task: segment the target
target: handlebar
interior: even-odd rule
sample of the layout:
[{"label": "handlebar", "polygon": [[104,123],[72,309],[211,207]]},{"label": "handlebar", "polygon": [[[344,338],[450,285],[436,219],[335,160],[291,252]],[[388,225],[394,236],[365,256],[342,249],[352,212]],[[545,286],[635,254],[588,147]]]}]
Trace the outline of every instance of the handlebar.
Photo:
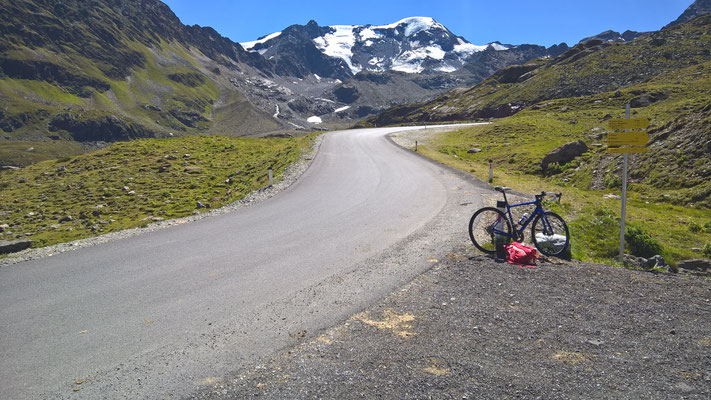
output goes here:
[{"label": "handlebar", "polygon": [[542,191],[540,195],[536,195],[535,197],[540,201],[541,201],[547,196],[553,196],[553,198],[549,201],[557,201],[559,204],[562,196],[562,191],[561,193],[549,192]]}]

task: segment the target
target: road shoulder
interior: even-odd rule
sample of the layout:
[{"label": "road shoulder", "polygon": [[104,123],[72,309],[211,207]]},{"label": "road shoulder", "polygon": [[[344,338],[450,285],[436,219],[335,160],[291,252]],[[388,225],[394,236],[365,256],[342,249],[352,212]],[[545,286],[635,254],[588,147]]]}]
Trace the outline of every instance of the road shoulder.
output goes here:
[{"label": "road shoulder", "polygon": [[711,301],[707,278],[629,270],[603,265],[553,260],[540,262],[537,268],[523,268],[475,254],[466,248],[458,248],[427,271],[368,309],[300,344],[284,350],[265,363],[204,389],[197,398],[243,398],[257,396],[267,398],[492,398],[512,397],[535,398],[708,398],[711,392],[711,324]]}]

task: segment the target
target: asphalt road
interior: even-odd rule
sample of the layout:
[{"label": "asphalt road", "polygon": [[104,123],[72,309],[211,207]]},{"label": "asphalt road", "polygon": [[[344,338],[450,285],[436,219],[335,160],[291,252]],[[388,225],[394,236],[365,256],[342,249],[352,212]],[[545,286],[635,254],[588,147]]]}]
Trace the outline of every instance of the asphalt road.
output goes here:
[{"label": "asphalt road", "polygon": [[344,319],[428,268],[428,259],[457,234],[466,237],[466,218],[451,224],[451,211],[461,204],[453,204],[452,193],[465,191],[473,197],[469,209],[479,207],[476,185],[389,142],[385,135],[404,128],[385,128],[328,133],[311,167],[293,186],[267,201],[234,212],[125,239],[0,268],[0,398],[159,398],[184,396],[317,331]]}]

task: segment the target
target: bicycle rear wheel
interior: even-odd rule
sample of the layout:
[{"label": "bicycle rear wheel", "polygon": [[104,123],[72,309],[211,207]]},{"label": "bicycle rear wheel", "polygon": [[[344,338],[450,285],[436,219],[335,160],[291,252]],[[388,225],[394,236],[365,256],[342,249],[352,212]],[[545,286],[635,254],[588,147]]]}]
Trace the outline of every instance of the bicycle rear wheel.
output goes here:
[{"label": "bicycle rear wheel", "polygon": [[538,214],[532,225],[532,239],[535,246],[542,254],[550,256],[557,256],[563,253],[568,247],[570,239],[567,225],[561,217],[553,212],[548,211],[543,215]]},{"label": "bicycle rear wheel", "polygon": [[504,213],[497,209],[492,207],[487,207],[477,210],[469,221],[469,234],[472,241],[475,246],[484,253],[491,254],[496,253],[496,249],[497,241],[502,244],[509,244],[511,240],[511,226]]}]

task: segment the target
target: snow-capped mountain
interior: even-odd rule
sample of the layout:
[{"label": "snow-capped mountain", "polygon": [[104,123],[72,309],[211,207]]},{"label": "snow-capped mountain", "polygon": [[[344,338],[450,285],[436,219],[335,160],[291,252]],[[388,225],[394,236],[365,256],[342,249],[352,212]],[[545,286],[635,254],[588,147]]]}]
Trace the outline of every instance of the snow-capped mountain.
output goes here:
[{"label": "snow-capped mountain", "polygon": [[524,63],[530,59],[558,55],[569,48],[564,44],[547,48],[535,45],[504,45],[498,42],[476,45],[456,35],[439,22],[430,17],[409,17],[388,25],[348,25],[320,26],[313,20],[304,25],[292,25],[283,30],[240,45],[251,55],[263,58],[270,66],[259,79],[236,80],[237,84],[248,94],[252,102],[266,110],[273,110],[275,118],[297,124],[312,124],[317,116],[324,122],[345,121],[364,117],[404,102],[422,101],[453,88],[477,83],[503,67]]},{"label": "snow-capped mountain", "polygon": [[[306,26],[294,25],[281,32],[271,34],[252,42],[240,43],[247,51],[256,52],[277,63],[310,65],[318,56],[307,50],[316,49],[324,56],[334,59],[328,62],[329,66],[319,75],[323,77],[341,78],[345,75],[354,75],[362,71],[371,71],[375,72],[392,71],[415,73],[453,72],[459,69],[476,53],[490,48],[496,50],[507,50],[509,47],[496,43],[481,45],[475,45],[456,35],[431,17],[410,17],[388,25],[341,25],[321,27],[314,21],[310,21]],[[297,60],[301,54],[302,61]]]}]

